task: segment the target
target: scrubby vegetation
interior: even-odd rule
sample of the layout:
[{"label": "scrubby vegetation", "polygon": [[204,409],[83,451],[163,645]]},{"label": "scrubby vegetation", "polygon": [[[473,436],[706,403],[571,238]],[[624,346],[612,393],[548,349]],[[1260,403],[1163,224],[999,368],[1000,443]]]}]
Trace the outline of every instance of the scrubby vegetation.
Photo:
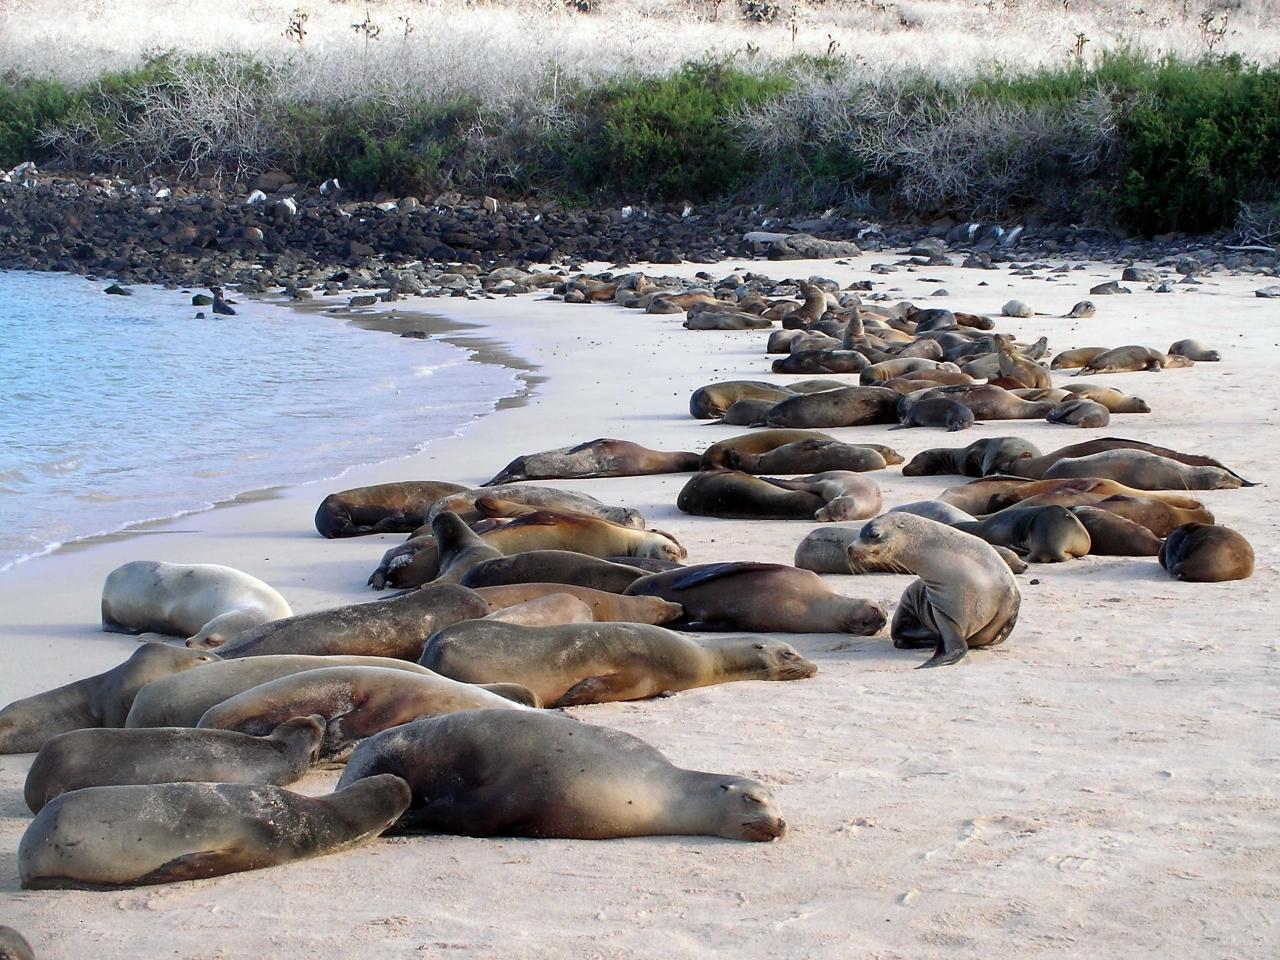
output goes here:
[{"label": "scrubby vegetation", "polygon": [[[1155,57],[1117,43],[1091,50],[1082,31],[1055,59],[1032,67],[987,61],[961,71],[933,69],[906,58],[876,66],[829,34],[820,52],[766,55],[751,42],[732,52],[714,51],[679,61],[574,61],[552,56],[535,68],[514,53],[505,60],[476,40],[470,53],[493,68],[486,74],[446,42],[424,47],[409,7],[365,6],[339,61],[320,51],[325,20],[297,6],[283,22],[273,53],[169,51],[87,79],[14,68],[0,78],[0,163],[7,167],[29,158],[73,167],[241,179],[278,167],[309,183],[336,177],[359,195],[433,194],[441,190],[547,196],[578,202],[647,200],[859,205],[896,214],[1014,215],[1032,209],[1050,216],[1115,223],[1147,232],[1207,230],[1230,224],[1242,210],[1269,223],[1280,200],[1280,67],[1229,53],[1229,12],[1198,20],[1186,2],[1183,21],[1198,24],[1199,52]],[[793,49],[807,24],[790,5],[758,24],[745,9],[699,2],[696,22],[717,36],[735,37],[745,28],[775,39],[789,17]],[[589,13],[559,11],[568,38],[591,34],[610,7],[591,3]],[[922,30],[921,17],[904,15],[905,30]],[[849,5],[827,0],[825,16]]]}]

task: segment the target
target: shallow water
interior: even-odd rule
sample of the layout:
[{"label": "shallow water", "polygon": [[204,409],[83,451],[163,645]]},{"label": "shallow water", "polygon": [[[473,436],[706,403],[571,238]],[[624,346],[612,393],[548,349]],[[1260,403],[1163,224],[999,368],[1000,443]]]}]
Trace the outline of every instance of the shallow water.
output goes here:
[{"label": "shallow water", "polygon": [[514,370],[472,361],[470,350],[437,340],[417,340],[357,328],[342,319],[240,300],[237,316],[196,319],[189,293],[138,288],[130,298],[102,294],[106,284],[63,275],[0,271],[0,570],[71,540],[115,531],[133,523],[204,509],[246,491],[333,477],[354,465],[405,456],[460,431],[517,389]]}]

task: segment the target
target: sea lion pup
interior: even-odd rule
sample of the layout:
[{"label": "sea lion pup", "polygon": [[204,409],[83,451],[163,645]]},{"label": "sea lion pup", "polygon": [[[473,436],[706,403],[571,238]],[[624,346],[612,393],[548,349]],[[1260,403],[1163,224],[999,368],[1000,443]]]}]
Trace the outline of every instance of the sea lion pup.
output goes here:
[{"label": "sea lion pup", "polygon": [[826,291],[818,285],[803,281],[799,286],[799,292],[803,300],[802,304],[788,313],[783,320],[784,326],[794,329],[811,327],[822,319],[828,308],[828,300]]},{"label": "sea lion pup", "polygon": [[605,592],[622,593],[634,581],[648,572],[639,568],[563,550],[537,550],[480,563],[463,578],[463,585],[473,588],[531,583],[560,583],[587,587]]},{"label": "sea lion pup", "polygon": [[629,734],[580,722],[565,714],[474,711],[412,723],[375,736],[356,749],[339,783],[340,788],[373,775],[399,771],[412,787],[413,801],[392,832],[431,832],[475,836],[519,836],[597,840],[654,835],[708,835],[738,840],[767,841],[783,836],[786,826],[768,789],[752,780],[676,768],[657,750]]},{"label": "sea lion pup", "polygon": [[1068,313],[1064,315],[1064,318],[1075,319],[1093,317],[1096,313],[1096,305],[1090,301],[1086,300],[1075,304]]},{"label": "sea lion pup", "polygon": [[690,415],[696,419],[713,419],[721,417],[733,403],[746,399],[781,401],[793,395],[790,390],[778,384],[760,381],[724,381],[703,386],[693,391],[689,403]]},{"label": "sea lion pup", "polygon": [[59,795],[86,787],[114,785],[191,782],[261,783],[283,786],[300,780],[316,757],[325,729],[320,717],[298,717],[281,724],[267,736],[257,737],[230,731],[181,728],[125,729],[84,729],[57,736],[42,747],[29,770],[24,787],[25,802],[34,814]]},{"label": "sea lion pup", "polygon": [[1166,367],[1181,365],[1176,363],[1170,363],[1170,357],[1154,349],[1137,345],[1127,345],[1103,352],[1085,362],[1075,376],[1091,373],[1099,374],[1144,371],[1158,371]]},{"label": "sea lion pup", "polygon": [[731,519],[813,519],[815,513],[826,504],[817,494],[801,490],[787,490],[767,480],[736,470],[714,469],[695,474],[683,487],[677,497],[676,506],[682,512],[693,515]]},{"label": "sea lion pup", "polygon": [[743,399],[735,402],[726,410],[721,420],[715,421],[715,425],[744,426],[762,426],[765,422],[769,413],[776,404],[776,401],[768,400]]},{"label": "sea lion pup", "polygon": [[487,603],[468,589],[452,584],[430,584],[400,596],[343,606],[275,621],[242,634],[235,640],[217,649],[223,659],[283,654],[372,656],[416,660],[424,643],[433,633],[460,620],[482,617],[491,612]]},{"label": "sea lion pup", "polygon": [[[433,673],[415,673],[382,667],[346,666],[324,668],[288,675],[247,690],[209,708],[198,721],[197,728],[231,730],[261,737],[289,719],[314,715],[324,720],[325,730],[318,756],[323,759],[341,759],[360,740],[387,728],[427,716],[473,709],[526,709],[541,703],[527,690],[511,695],[520,699],[509,699],[482,686],[462,683]],[[507,684],[520,692],[520,686]]]},{"label": "sea lion pup", "polygon": [[6,926],[0,926],[0,960],[35,960],[35,953],[26,939],[13,928]]},{"label": "sea lion pup", "polygon": [[270,655],[215,662],[203,668],[208,674],[193,671],[152,681],[138,692],[124,722],[124,727],[194,727],[206,710],[249,689],[282,677],[310,670],[341,666],[371,666],[422,674],[429,672],[415,662],[381,657],[290,655]]},{"label": "sea lion pup", "polygon": [[1060,460],[1081,458],[1097,453],[1113,450],[1138,450],[1157,455],[1191,466],[1208,466],[1226,472],[1240,481],[1240,486],[1254,486],[1235,471],[1213,458],[1201,455],[1189,454],[1139,441],[1113,437],[1088,440],[1060,448],[1048,454],[1018,460],[1007,465],[1003,472],[1029,479],[1042,479],[1049,468]]},{"label": "sea lion pup", "polygon": [[1051,360],[1050,370],[1067,369],[1076,369],[1081,368],[1096,358],[1107,352],[1109,348],[1103,347],[1081,347],[1060,352]]},{"label": "sea lion pup", "polygon": [[37,752],[50,738],[78,729],[123,726],[139,691],[151,682],[218,661],[217,655],[157,643],[147,643],[142,645],[123,663],[103,673],[11,703],[0,711],[0,754]]},{"label": "sea lion pup", "polygon": [[851,568],[867,562],[893,562],[920,577],[903,591],[890,628],[895,647],[903,649],[933,646],[936,652],[922,667],[951,665],[965,657],[970,647],[995,645],[1005,641],[1016,623],[1021,597],[1011,571],[992,546],[975,536],[925,518],[892,512],[867,523],[848,551]]},{"label": "sea lion pup", "polygon": [[814,519],[821,521],[849,521],[867,519],[878,514],[882,506],[882,495],[879,485],[873,480],[851,471],[829,471],[793,479],[762,478],[767,482],[783,489],[813,493],[825,501],[825,505],[815,512]]},{"label": "sea lion pup", "polygon": [[768,426],[778,428],[826,428],[897,422],[897,407],[900,396],[896,391],[874,386],[853,386],[811,394],[794,396],[779,403],[770,412],[766,420]]},{"label": "sea lion pup", "polygon": [[1145,400],[1125,394],[1118,390],[1108,387],[1100,387],[1090,384],[1068,384],[1061,388],[1069,394],[1091,400],[1104,406],[1111,413],[1151,413],[1151,407]]},{"label": "sea lion pup", "polygon": [[969,408],[976,420],[1042,419],[1057,405],[1051,401],[1026,401],[1002,387],[992,384],[942,386],[917,392],[901,398],[897,413],[900,417],[908,415],[911,407],[918,403],[935,398],[950,399]]},{"label": "sea lion pup", "polygon": [[1044,479],[1083,477],[1112,479],[1141,490],[1200,490],[1235,489],[1242,486],[1240,479],[1220,468],[1208,466],[1189,466],[1166,457],[1140,450],[1116,449],[1081,457],[1059,460],[1045,471]]},{"label": "sea lion pup", "polygon": [[650,575],[633,583],[626,591],[631,596],[656,596],[681,604],[685,612],[684,621],[689,628],[713,630],[737,630],[761,633],[847,633],[862,636],[877,634],[888,618],[879,604],[834,593],[815,573],[785,565],[751,562],[734,562],[696,565],[676,571]]},{"label": "sea lion pup", "polygon": [[1077,506],[1070,509],[1088,531],[1091,543],[1090,554],[1101,556],[1158,556],[1161,540],[1145,527],[1109,511],[1090,506]]},{"label": "sea lion pup", "polygon": [[1084,556],[1090,552],[1091,542],[1087,529],[1079,519],[1063,506],[1039,506],[1035,507],[1011,507],[979,520],[956,523],[955,528],[979,537],[990,544],[1009,547],[1030,563],[1057,563]]},{"label": "sea lion pup", "polygon": [[1214,524],[1214,515],[1204,508],[1184,508],[1162,501],[1140,497],[1117,495],[1088,504],[1093,508],[1108,512],[1143,526],[1158,538],[1166,538],[1179,526],[1189,523]]},{"label": "sea lion pup", "polygon": [[341,538],[386,533],[409,532],[424,524],[427,509],[439,498],[466,491],[466,487],[458,484],[430,481],[406,481],[355,488],[330,494],[322,501],[315,515],[315,525],[319,533],[326,538]]},{"label": "sea lion pup", "polygon": [[558,707],[650,698],[664,693],[741,680],[795,680],[814,676],[817,668],[786,643],[754,637],[700,643],[659,626],[617,623],[527,627],[478,620],[448,628],[430,639],[420,662],[438,673],[466,683],[516,683],[533,691],[547,706]]},{"label": "sea lion pup", "polygon": [[527,480],[621,477],[696,471],[701,455],[690,452],[665,452],[650,449],[629,441],[601,438],[573,446],[518,457],[482,487]]},{"label": "sea lion pup", "polygon": [[639,511],[625,507],[607,505],[586,494],[527,484],[511,484],[470,490],[441,499],[431,506],[427,514],[427,524],[431,523],[441,513],[455,513],[469,523],[482,518],[482,512],[476,508],[476,502],[482,498],[521,504],[535,509],[577,514],[604,520],[635,529],[645,529],[645,520]]},{"label": "sea lion pup", "polygon": [[1021,355],[1015,348],[1014,337],[999,333],[995,338],[997,358],[1001,375],[1018,382],[1028,388],[1041,389],[1053,387],[1050,374],[1040,364]]},{"label": "sea lion pup", "polygon": [[1045,418],[1047,422],[1084,428],[1098,428],[1108,426],[1110,419],[1110,413],[1107,407],[1090,399],[1080,398],[1060,403],[1049,412]]},{"label": "sea lion pup", "polygon": [[770,371],[780,374],[811,374],[822,373],[843,374],[858,373],[868,365],[868,359],[856,350],[833,349],[807,350],[773,361]]},{"label": "sea lion pup", "polygon": [[952,474],[975,477],[1009,472],[1011,465],[1017,461],[1041,456],[1040,450],[1028,441],[1017,437],[983,438],[962,448],[931,448],[919,453],[903,466],[903,476],[928,476]]},{"label": "sea lion pup", "polygon": [[1181,356],[1197,362],[1215,362],[1221,360],[1221,355],[1219,351],[1207,348],[1197,341],[1192,339],[1185,339],[1174,342],[1167,351],[1168,356]]},{"label": "sea lion pup", "polygon": [[[676,562],[688,555],[683,547],[672,535],[656,529],[638,530],[595,518],[549,511],[538,511],[516,516],[512,521],[483,534],[479,539],[508,556],[536,549],[566,549],[596,557],[619,556],[652,557]],[[483,499],[476,504],[482,509],[503,511],[503,504]]]},{"label": "sea lion pup", "polygon": [[730,453],[726,458],[733,464],[733,468],[749,474],[780,473],[786,474],[807,473],[818,473],[831,470],[865,472],[883,469],[888,463],[881,449],[896,457],[893,451],[874,445],[850,444],[832,440],[810,439],[782,445],[762,454]]},{"label": "sea lion pup", "polygon": [[969,408],[951,399],[940,397],[935,397],[906,405],[905,412],[900,414],[899,423],[890,429],[902,429],[916,427],[933,427],[946,429],[949,433],[971,428],[975,422],[974,415]]},{"label": "sea lion pup", "polygon": [[1160,564],[1176,579],[1191,582],[1219,582],[1247,579],[1253,574],[1255,560],[1254,551],[1246,539],[1237,532],[1227,527],[1200,523],[1190,523],[1178,527],[1172,531],[1162,545],[1158,555]]},{"label": "sea lion pup", "polygon": [[549,594],[568,594],[588,605],[596,622],[621,622],[659,625],[673,621],[684,615],[679,604],[670,603],[656,597],[629,597],[575,585],[542,583],[527,583],[478,588],[475,592],[495,611],[531,601]]},{"label": "sea lion pup", "polygon": [[595,622],[592,608],[576,597],[564,592],[548,594],[493,611],[480,620],[530,627],[539,627],[566,624],[582,624]]},{"label": "sea lion pup", "polygon": [[347,849],[382,834],[407,808],[412,797],[407,783],[396,776],[369,777],[324,797],[310,797],[263,784],[178,783],[90,787],[64,794],[47,805],[29,826],[19,846],[18,863],[22,887],[28,889],[127,887],[201,879],[282,864]]},{"label": "sea lion pup", "polygon": [[261,580],[229,567],[210,564],[183,565],[156,561],[133,561],[113,570],[104,581],[101,605],[102,629],[109,632],[134,633],[152,632],[220,644],[257,625],[293,614],[290,606],[280,594]]}]

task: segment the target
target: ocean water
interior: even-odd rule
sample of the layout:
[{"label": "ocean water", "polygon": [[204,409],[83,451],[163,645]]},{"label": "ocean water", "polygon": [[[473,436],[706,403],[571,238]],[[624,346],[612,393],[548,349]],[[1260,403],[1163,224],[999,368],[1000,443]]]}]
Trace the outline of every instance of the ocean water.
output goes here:
[{"label": "ocean water", "polygon": [[342,319],[240,300],[237,316],[196,319],[189,293],[136,287],[133,297],[107,296],[102,283],[64,275],[0,271],[0,571],[71,540],[119,530],[131,524],[201,510],[250,490],[334,477],[354,465],[401,457],[461,431],[517,389],[514,370],[470,360],[471,351],[437,340],[419,340],[357,328]]}]

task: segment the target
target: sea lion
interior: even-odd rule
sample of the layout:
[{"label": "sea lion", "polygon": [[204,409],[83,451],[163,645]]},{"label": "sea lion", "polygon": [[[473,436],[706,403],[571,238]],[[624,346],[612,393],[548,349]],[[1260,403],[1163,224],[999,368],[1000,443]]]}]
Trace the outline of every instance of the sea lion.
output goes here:
[{"label": "sea lion", "polygon": [[355,488],[327,495],[315,514],[315,525],[319,533],[326,538],[336,538],[411,531],[424,524],[427,509],[439,498],[466,491],[467,487],[457,484],[432,481],[407,481]]},{"label": "sea lion", "polygon": [[949,433],[971,428],[975,422],[974,415],[969,408],[951,399],[940,397],[935,397],[907,405],[904,413],[900,414],[899,424],[891,429],[901,429],[915,427],[933,427],[946,429]]},{"label": "sea lion", "polygon": [[433,582],[457,584],[471,568],[485,561],[500,558],[505,555],[503,551],[491,545],[469,527],[459,514],[443,511],[432,520],[432,535],[435,540],[439,556],[439,572]]},{"label": "sea lion", "polygon": [[813,530],[803,538],[796,548],[793,561],[795,567],[820,574],[851,574],[847,554],[848,545],[858,536],[859,528],[834,526],[825,526]]},{"label": "sea lion", "polygon": [[582,624],[595,622],[591,607],[573,595],[561,592],[548,594],[493,611],[481,619],[485,621],[536,627],[566,624]]},{"label": "sea lion", "polygon": [[1043,479],[1052,479],[1082,477],[1112,479],[1141,490],[1200,490],[1235,489],[1242,486],[1240,479],[1225,470],[1210,466],[1190,466],[1169,458],[1141,450],[1115,449],[1080,457],[1059,460],[1044,472]]},{"label": "sea lion", "polygon": [[681,604],[685,612],[684,622],[700,629],[739,630],[760,633],[846,633],[863,636],[875,634],[884,626],[888,616],[878,604],[833,593],[815,573],[784,565],[750,562],[693,565],[680,570],[646,576],[629,586],[626,594],[636,596],[652,595]]},{"label": "sea lion", "polygon": [[816,667],[783,642],[751,637],[699,643],[683,635],[656,626],[618,623],[525,627],[481,621],[451,626],[431,639],[419,662],[436,672],[465,683],[513,682],[531,689],[547,706],[558,707],[648,698],[671,692],[739,680],[793,680],[814,676]]},{"label": "sea lion", "polygon": [[124,722],[124,727],[194,727],[206,710],[251,688],[282,677],[310,670],[341,666],[373,666],[420,674],[429,672],[415,662],[381,657],[351,656],[267,655],[212,663],[201,669],[209,672],[194,671],[153,681],[138,692]]},{"label": "sea lion", "polygon": [[338,607],[275,621],[247,631],[217,650],[224,659],[282,654],[372,656],[416,660],[426,639],[439,630],[457,621],[485,616],[491,611],[487,603],[468,589],[448,583],[427,585],[418,590],[384,599]]},{"label": "sea lion", "polygon": [[951,362],[934,360],[923,357],[912,357],[908,356],[882,361],[869,365],[860,372],[860,383],[864,386],[875,386],[880,382],[910,374],[923,373],[930,371],[942,371],[952,373],[960,372],[958,367]]},{"label": "sea lion", "polygon": [[1096,306],[1091,301],[1085,300],[1075,304],[1068,313],[1064,315],[1064,318],[1076,319],[1093,317],[1096,313]]},{"label": "sea lion", "polygon": [[1172,362],[1170,357],[1156,350],[1138,345],[1127,345],[1103,352],[1085,362],[1075,376],[1091,373],[1099,374],[1142,371],[1158,371],[1166,367],[1181,365]]},{"label": "sea lion", "polygon": [[1192,339],[1186,339],[1177,341],[1171,345],[1166,354],[1172,356],[1182,356],[1197,362],[1215,362],[1221,360],[1221,355],[1219,351],[1210,349],[1205,347],[1197,341]]},{"label": "sea lion", "polygon": [[89,787],[64,794],[44,807],[23,836],[17,857],[21,882],[24,889],[125,887],[201,879],[281,864],[346,849],[380,835],[407,809],[411,796],[407,783],[396,776],[372,776],[323,797],[309,797],[263,784],[178,783]]},{"label": "sea lion", "polygon": [[324,759],[338,759],[347,753],[358,741],[384,729],[419,718],[462,710],[485,709],[524,709],[541,703],[526,693],[518,702],[474,684],[466,684],[432,673],[416,673],[383,667],[339,666],[294,673],[251,688],[207,709],[197,724],[197,728],[231,730],[262,737],[283,722],[296,717],[318,716],[325,721],[325,731],[318,755]]},{"label": "sea lion", "polygon": [[1239,486],[1254,486],[1235,471],[1213,458],[1201,455],[1189,454],[1139,441],[1113,437],[1088,440],[1060,448],[1048,454],[1025,458],[1009,463],[1002,472],[1029,479],[1043,479],[1048,469],[1060,460],[1080,458],[1109,450],[1136,450],[1158,455],[1191,466],[1209,466],[1225,472],[1240,481]]},{"label": "sea lion", "polygon": [[54,736],[79,729],[123,726],[139,691],[162,678],[212,664],[220,659],[216,655],[158,643],[147,643],[138,647],[126,661],[106,672],[11,703],[0,711],[0,754],[36,752]]},{"label": "sea lion", "polygon": [[996,351],[1000,372],[1003,377],[1013,380],[1028,388],[1043,389],[1052,387],[1051,375],[1038,363],[1018,353],[1012,336],[1000,334],[995,336]]},{"label": "sea lion", "polygon": [[291,615],[292,611],[286,600],[265,582],[233,568],[210,564],[183,565],[156,561],[133,561],[113,570],[104,581],[101,605],[102,627],[105,631],[127,633],[152,632],[220,644],[257,625]]},{"label": "sea lion", "polygon": [[6,926],[0,926],[0,960],[35,960],[35,953],[26,939],[13,928]]},{"label": "sea lion", "polygon": [[[551,511],[537,511],[517,516],[511,521],[479,535],[476,539],[508,556],[531,550],[563,549],[597,557],[618,556],[650,557],[677,562],[687,556],[685,549],[672,535],[656,529],[638,530],[600,519]],[[483,498],[476,505],[487,510],[489,501]]]},{"label": "sea lion", "polygon": [[1112,480],[1088,477],[1019,482],[1013,477],[999,477],[968,485],[975,489],[984,487],[991,493],[986,507],[978,513],[993,513],[1006,507],[1035,501],[1042,505],[1049,497],[1061,496],[1063,505],[1073,506],[1082,504],[1065,502],[1072,496],[1087,494],[1093,502],[1115,496],[1133,496],[1162,501],[1185,509],[1199,509],[1204,506],[1198,499],[1182,493],[1155,491],[1143,491]]},{"label": "sea lion", "polygon": [[1091,361],[1106,352],[1110,348],[1102,347],[1082,347],[1059,352],[1050,363],[1050,370],[1067,369],[1075,369],[1083,367]]},{"label": "sea lion", "polygon": [[742,312],[728,312],[707,310],[689,314],[682,325],[686,329],[698,331],[740,331],[772,328],[772,321],[761,316]]},{"label": "sea lion", "polygon": [[898,411],[898,417],[906,417],[913,405],[935,398],[949,399],[968,407],[976,420],[1042,419],[1056,405],[1051,401],[1030,401],[1024,400],[1002,387],[987,383],[983,384],[952,386],[942,386],[917,392],[902,398]]},{"label": "sea lion", "polygon": [[595,622],[621,622],[660,625],[680,618],[684,614],[681,606],[653,597],[629,597],[575,585],[544,583],[525,583],[479,588],[475,591],[494,611],[531,601],[550,594],[569,594],[589,606]]},{"label": "sea lion", "polygon": [[636,510],[619,506],[609,506],[586,494],[527,484],[505,484],[496,486],[470,490],[441,499],[431,506],[427,514],[427,522],[431,523],[441,513],[448,512],[457,514],[466,522],[474,522],[484,515],[474,506],[481,498],[522,504],[540,510],[548,510],[560,513],[571,513],[605,520],[634,529],[645,529],[644,517]]},{"label": "sea lion", "polygon": [[720,417],[736,402],[747,399],[758,400],[770,400],[777,403],[793,395],[791,390],[776,384],[760,381],[727,381],[703,386],[692,392],[689,403],[690,415],[696,419],[715,419]]},{"label": "sea lion", "polygon": [[1085,527],[1090,537],[1090,554],[1102,556],[1158,556],[1161,540],[1145,527],[1109,511],[1090,506],[1077,506],[1069,509]]},{"label": "sea lion", "polygon": [[879,486],[874,480],[849,471],[829,471],[794,479],[764,478],[767,482],[784,489],[803,491],[815,494],[825,500],[825,505],[814,514],[814,519],[825,522],[863,520],[878,515],[882,506],[882,494]]},{"label": "sea lion", "polygon": [[769,413],[776,404],[775,400],[744,399],[735,402],[726,410],[716,425],[741,426],[756,426],[764,424]]},{"label": "sea lion", "polygon": [[1204,507],[1194,508],[1180,507],[1169,503],[1144,497],[1116,495],[1088,504],[1096,509],[1108,512],[1143,526],[1158,538],[1166,538],[1179,526],[1189,523],[1214,524],[1214,515]]},{"label": "sea lion", "polygon": [[1087,529],[1079,519],[1064,506],[1042,506],[1038,507],[1010,507],[979,520],[954,523],[955,528],[979,537],[990,544],[1009,547],[1030,563],[1057,563],[1084,556],[1090,552],[1091,542]]},{"label": "sea lion", "polygon": [[748,456],[758,456],[789,444],[809,440],[819,440],[834,443],[839,442],[827,434],[810,430],[791,430],[766,429],[740,435],[713,444],[703,452],[700,463],[701,471],[719,468],[742,469],[742,458]]},{"label": "sea lion", "polygon": [[1091,400],[1104,406],[1111,413],[1151,413],[1151,407],[1145,400],[1125,394],[1118,390],[1108,387],[1100,387],[1090,384],[1067,384],[1062,388],[1069,394]]},{"label": "sea lion", "polygon": [[553,550],[537,550],[480,563],[463,578],[463,585],[472,588],[530,583],[559,583],[581,586],[612,593],[623,593],[628,585],[647,573],[644,569],[591,557],[571,551]]},{"label": "sea lion", "polygon": [[878,470],[902,460],[901,456],[889,448],[872,444],[850,444],[828,439],[813,438],[784,444],[764,453],[757,454],[729,451],[725,457],[732,469],[752,474],[779,473],[783,474],[814,473],[835,470],[861,472]]},{"label": "sea lion", "polygon": [[801,490],[787,490],[767,480],[736,470],[715,469],[698,472],[686,483],[677,496],[676,507],[686,514],[731,519],[811,519],[826,502],[816,494]]},{"label": "sea lion", "polygon": [[487,487],[519,481],[635,476],[696,471],[701,455],[685,451],[669,452],[653,450],[628,441],[601,438],[576,445],[517,457],[493,478],[481,486]]},{"label": "sea lion", "polygon": [[850,568],[865,562],[890,562],[901,566],[920,577],[904,590],[894,615],[891,631],[895,647],[903,649],[932,646],[936,652],[922,667],[950,665],[966,657],[969,647],[1002,644],[1016,624],[1021,596],[1009,568],[990,544],[975,536],[925,518],[892,512],[867,523],[849,550]]},{"label": "sea lion", "polygon": [[899,394],[895,391],[876,386],[853,386],[792,397],[782,401],[771,410],[766,420],[768,426],[776,428],[826,428],[897,422],[897,409]]},{"label": "sea lion", "polygon": [[963,476],[982,477],[991,474],[1010,472],[1012,464],[1017,461],[1041,456],[1039,449],[1028,441],[1018,437],[983,438],[961,448],[932,448],[921,452],[904,465],[902,472],[904,476],[926,476],[956,474]]},{"label": "sea lion", "polygon": [[1098,428],[1108,426],[1110,419],[1110,413],[1107,407],[1090,399],[1081,398],[1057,404],[1046,416],[1046,422],[1086,428]]},{"label": "sea lion", "polygon": [[805,351],[772,361],[771,372],[779,374],[816,374],[821,373],[844,374],[858,373],[868,365],[868,360],[863,354],[855,350],[833,349],[822,349]]},{"label": "sea lion", "polygon": [[320,717],[298,717],[281,724],[267,736],[257,737],[230,731],[183,728],[127,729],[89,729],[67,732],[48,741],[38,753],[25,780],[24,797],[33,814],[59,795],[80,788],[111,785],[197,782],[259,783],[283,786],[300,780],[318,754],[325,727]]},{"label": "sea lion", "polygon": [[1189,523],[1176,528],[1168,535],[1159,552],[1159,562],[1175,579],[1191,582],[1219,582],[1247,579],[1253,574],[1255,560],[1254,551],[1246,539],[1237,532],[1227,527],[1200,523]]},{"label": "sea lion", "polygon": [[767,841],[782,836],[786,827],[767,788],[751,780],[676,768],[657,750],[629,734],[583,723],[563,714],[544,712],[471,711],[409,724],[371,737],[354,752],[339,782],[340,788],[374,775],[397,771],[411,784],[414,800],[392,832],[434,832],[476,836],[521,836],[593,840],[652,835],[708,835],[741,840]]},{"label": "sea lion", "polygon": [[888,512],[892,513],[899,512],[920,516],[953,526],[958,523],[971,522],[978,519],[964,511],[941,500],[929,500],[908,503],[893,507]]}]

